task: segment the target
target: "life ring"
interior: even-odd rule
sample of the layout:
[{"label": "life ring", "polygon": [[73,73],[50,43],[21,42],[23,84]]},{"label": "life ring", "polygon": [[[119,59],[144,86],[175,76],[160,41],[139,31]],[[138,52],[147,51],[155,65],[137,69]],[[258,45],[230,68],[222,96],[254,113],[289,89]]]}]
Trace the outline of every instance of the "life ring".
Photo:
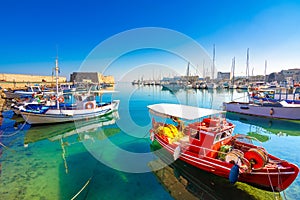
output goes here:
[{"label": "life ring", "polygon": [[274,113],[274,109],[272,107],[270,110],[270,115],[272,116]]},{"label": "life ring", "polygon": [[64,101],[64,97],[62,96],[61,95],[58,99],[59,103],[63,103]]},{"label": "life ring", "polygon": [[50,99],[52,100],[56,100],[56,97],[55,96],[51,96]]},{"label": "life ring", "polygon": [[85,109],[94,109],[94,104],[91,102],[89,102],[85,104]]}]

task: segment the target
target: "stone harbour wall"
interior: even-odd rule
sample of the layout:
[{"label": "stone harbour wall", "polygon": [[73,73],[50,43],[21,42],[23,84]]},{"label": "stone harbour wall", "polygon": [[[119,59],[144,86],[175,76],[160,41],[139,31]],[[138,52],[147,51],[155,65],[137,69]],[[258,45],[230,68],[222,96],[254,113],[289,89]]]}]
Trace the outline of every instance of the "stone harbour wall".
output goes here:
[{"label": "stone harbour wall", "polygon": [[[48,85],[55,84],[56,78],[55,80],[55,76],[43,76],[37,75],[17,74],[12,74],[0,73],[0,87],[4,89],[9,89],[24,88],[26,84],[27,85],[40,84]],[[60,76],[59,78],[59,82],[61,83],[65,83],[67,81],[65,77]]]},{"label": "stone harbour wall", "polygon": [[[43,76],[37,75],[19,74],[10,74],[0,73],[0,80],[3,82],[38,82],[43,82],[43,80],[47,82],[51,82],[54,81],[55,83],[55,76]],[[59,82],[66,82],[66,77],[59,77]]]}]

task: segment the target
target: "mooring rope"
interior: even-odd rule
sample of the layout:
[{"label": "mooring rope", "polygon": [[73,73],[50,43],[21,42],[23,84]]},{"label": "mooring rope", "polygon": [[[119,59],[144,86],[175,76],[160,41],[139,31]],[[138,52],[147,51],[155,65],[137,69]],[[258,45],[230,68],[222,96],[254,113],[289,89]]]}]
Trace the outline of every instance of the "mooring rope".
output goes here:
[{"label": "mooring rope", "polygon": [[74,200],[86,187],[89,183],[92,177],[90,177],[83,187],[82,187],[76,195],[71,198],[71,200]]},{"label": "mooring rope", "polygon": [[62,157],[64,161],[64,163],[66,174],[68,173],[68,169],[67,162],[65,156],[66,153],[63,145],[63,142],[62,137],[60,141],[61,141],[62,152],[63,150],[62,155]]}]

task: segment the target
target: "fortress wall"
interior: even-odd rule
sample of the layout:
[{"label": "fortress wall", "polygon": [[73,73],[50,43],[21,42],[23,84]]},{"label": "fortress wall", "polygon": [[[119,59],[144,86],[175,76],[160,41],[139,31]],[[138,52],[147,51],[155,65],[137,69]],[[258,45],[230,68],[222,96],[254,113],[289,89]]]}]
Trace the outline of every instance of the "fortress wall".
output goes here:
[{"label": "fortress wall", "polygon": [[[46,82],[52,82],[52,80],[55,81],[55,76],[42,76],[36,75],[18,74],[8,74],[0,73],[0,79],[1,81],[12,82],[42,82],[43,78]],[[66,77],[59,77],[59,82],[66,82]]]},{"label": "fortress wall", "polygon": [[[39,84],[50,85],[56,81],[55,77],[49,76],[30,75],[24,74],[10,74],[0,73],[0,86],[3,88],[9,89],[9,88],[13,89],[20,88],[24,88],[26,84],[27,85]],[[59,77],[59,82],[66,82],[66,77]],[[47,82],[43,82],[44,79]]]},{"label": "fortress wall", "polygon": [[103,76],[101,73],[99,76],[99,79],[101,83],[105,83],[114,84],[115,82],[114,77],[112,76]]}]

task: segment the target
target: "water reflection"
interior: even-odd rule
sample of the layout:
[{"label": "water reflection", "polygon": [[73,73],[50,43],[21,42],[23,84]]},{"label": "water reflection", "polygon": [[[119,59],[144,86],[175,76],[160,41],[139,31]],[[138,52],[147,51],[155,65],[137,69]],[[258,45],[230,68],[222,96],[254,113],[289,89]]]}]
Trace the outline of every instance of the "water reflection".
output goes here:
[{"label": "water reflection", "polygon": [[113,113],[106,115],[102,117],[88,119],[86,120],[67,123],[51,125],[35,126],[30,128],[25,135],[24,142],[24,146],[28,147],[28,144],[47,139],[53,142],[59,140],[66,138],[75,134],[78,134],[77,142],[79,142],[88,139],[97,139],[101,140],[120,132],[120,128],[114,128],[102,129],[105,131],[98,131],[98,128],[103,127],[110,125],[115,124],[119,117],[119,112],[113,112]]},{"label": "water reflection", "polygon": [[[76,122],[45,126],[25,127],[21,131],[14,135],[0,139],[9,148],[5,149],[1,148],[1,160],[2,170],[0,188],[1,199],[71,199],[83,188],[84,184],[88,183],[84,191],[79,194],[77,199],[82,199],[87,194],[92,183],[95,179],[94,172],[101,164],[87,152],[82,142],[88,140],[93,141],[98,140],[102,140],[120,133],[120,129],[114,125],[119,118],[118,112],[115,112],[100,118],[95,118]],[[99,168],[104,169],[103,165]],[[8,134],[6,130],[5,134]]]},{"label": "water reflection", "polygon": [[226,114],[226,118],[248,124],[253,125],[249,127],[249,132],[263,132],[275,134],[279,136],[288,136],[286,135],[295,136],[300,136],[300,121],[298,120],[283,120],[267,118],[240,114],[227,112]]}]

